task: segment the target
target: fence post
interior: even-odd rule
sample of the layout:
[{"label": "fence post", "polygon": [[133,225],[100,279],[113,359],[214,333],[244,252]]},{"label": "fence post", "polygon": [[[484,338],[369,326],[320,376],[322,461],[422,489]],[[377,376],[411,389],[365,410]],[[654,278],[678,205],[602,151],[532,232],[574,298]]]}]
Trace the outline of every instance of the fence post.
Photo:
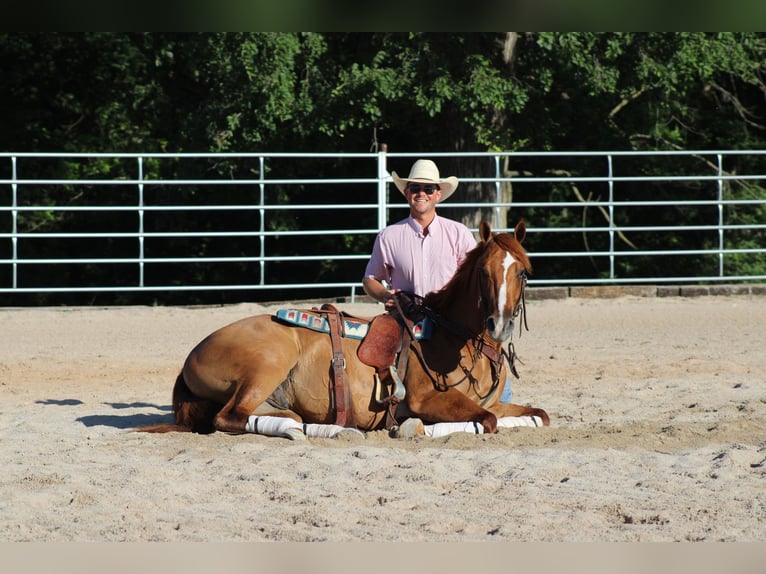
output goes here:
[{"label": "fence post", "polygon": [[18,239],[17,235],[18,231],[18,196],[17,169],[17,159],[15,155],[11,158],[12,164],[12,227],[11,232],[12,262],[12,288],[15,289],[18,287]]},{"label": "fence post", "polygon": [[382,144],[378,153],[377,171],[378,187],[378,231],[382,230],[387,225],[387,182],[388,178],[387,163],[387,144]]},{"label": "fence post", "polygon": [[608,179],[609,203],[608,207],[609,219],[609,248],[610,270],[610,279],[615,279],[615,267],[614,230],[615,226],[614,221],[614,201],[613,158],[612,154],[607,154],[608,166]]},{"label": "fence post", "polygon": [[721,179],[723,174],[722,161],[722,154],[717,154],[718,177],[717,181],[718,213],[718,228],[719,250],[719,277],[724,277],[724,228],[723,230],[724,220],[723,195],[723,180]]},{"label": "fence post", "polygon": [[260,251],[259,249],[260,259],[259,265],[260,269],[260,285],[265,285],[265,243],[266,239],[264,234],[265,230],[265,209],[262,208],[265,206],[265,160],[264,156],[259,156],[259,205],[261,208],[259,211]]},{"label": "fence post", "polygon": [[137,157],[138,165],[138,205],[139,227],[138,231],[139,247],[139,287],[145,287],[145,278],[144,273],[145,269],[144,260],[145,253],[144,222],[144,202],[143,165],[142,156]]},{"label": "fence post", "polygon": [[[496,192],[495,202],[499,204],[502,200],[501,185],[500,179],[501,175],[500,166],[500,156],[494,155],[495,171],[495,194]],[[498,205],[495,209],[495,220],[493,225],[493,229],[500,229],[501,225],[501,207]],[[509,209],[505,208],[507,213]],[[507,216],[506,218],[506,226],[507,224]]]}]

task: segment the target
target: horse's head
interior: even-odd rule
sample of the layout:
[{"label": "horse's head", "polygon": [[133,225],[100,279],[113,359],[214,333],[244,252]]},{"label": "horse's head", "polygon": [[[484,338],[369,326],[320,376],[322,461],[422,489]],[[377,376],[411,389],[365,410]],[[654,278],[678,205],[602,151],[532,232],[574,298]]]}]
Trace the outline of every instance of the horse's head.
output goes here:
[{"label": "horse's head", "polygon": [[480,222],[479,233],[484,250],[479,265],[481,307],[484,314],[484,325],[490,337],[496,341],[501,342],[510,339],[513,332],[515,319],[523,309],[524,293],[528,275],[531,271],[531,265],[525,250],[521,245],[526,233],[525,223],[522,219],[516,226],[513,233],[492,233],[489,224],[485,221]]}]

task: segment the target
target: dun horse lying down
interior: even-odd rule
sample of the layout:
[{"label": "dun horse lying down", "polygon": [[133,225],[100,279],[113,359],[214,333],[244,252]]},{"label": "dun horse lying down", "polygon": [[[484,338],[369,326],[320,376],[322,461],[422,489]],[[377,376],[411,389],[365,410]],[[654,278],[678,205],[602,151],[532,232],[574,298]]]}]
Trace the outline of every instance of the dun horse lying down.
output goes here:
[{"label": "dun horse lying down", "polygon": [[[549,417],[544,410],[513,404],[498,403],[508,368],[516,376],[512,338],[515,318],[525,319],[524,290],[531,265],[522,244],[526,231],[524,221],[518,222],[513,233],[493,233],[486,222],[481,222],[479,242],[443,289],[416,301],[408,297],[399,298],[398,313],[386,313],[369,319],[346,316],[330,305],[318,310],[258,315],[240,320],[211,333],[190,352],[172,390],[175,423],[138,429],[148,432],[186,431],[208,433],[218,430],[229,433],[255,432],[299,439],[306,435],[333,436],[341,429],[355,432],[389,428],[395,433],[408,425],[408,432],[425,433],[439,423],[463,423],[478,432],[495,433],[499,426],[515,426],[509,417],[524,417],[533,424],[549,425]],[[290,322],[295,315],[306,327]],[[330,435],[319,430],[328,424]],[[430,333],[420,337],[424,325]]]}]

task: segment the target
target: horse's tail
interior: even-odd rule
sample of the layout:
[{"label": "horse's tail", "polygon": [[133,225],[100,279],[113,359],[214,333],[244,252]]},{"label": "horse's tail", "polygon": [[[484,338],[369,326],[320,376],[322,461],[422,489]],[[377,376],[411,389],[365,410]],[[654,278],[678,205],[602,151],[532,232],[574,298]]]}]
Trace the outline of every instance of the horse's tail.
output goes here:
[{"label": "horse's tail", "polygon": [[178,376],[173,389],[172,400],[172,405],[175,418],[175,424],[169,423],[146,426],[136,429],[140,432],[162,433],[171,432],[194,432],[202,434],[208,434],[214,432],[213,418],[221,407],[211,401],[195,396],[189,388],[181,372]]}]

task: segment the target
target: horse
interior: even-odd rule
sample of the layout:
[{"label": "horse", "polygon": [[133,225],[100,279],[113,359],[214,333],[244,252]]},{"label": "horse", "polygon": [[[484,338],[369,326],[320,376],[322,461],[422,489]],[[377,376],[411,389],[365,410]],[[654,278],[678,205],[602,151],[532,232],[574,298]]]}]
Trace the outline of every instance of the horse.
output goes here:
[{"label": "horse", "polygon": [[[404,389],[402,400],[390,393],[387,401],[375,398],[381,394],[378,368],[359,360],[360,340],[342,336],[335,348],[328,334],[287,323],[272,314],[261,314],[238,320],[213,332],[192,348],[174,384],[172,402],[176,424],[162,424],[142,429],[149,432],[182,431],[204,433],[219,431],[234,434],[253,432],[253,417],[285,417],[301,424],[331,425],[337,422],[340,405],[333,393],[334,377],[340,373],[346,385],[347,421],[342,425],[363,432],[393,427],[412,416],[428,424],[466,421],[481,425],[484,433],[497,433],[498,418],[534,416],[549,426],[549,416],[543,409],[498,402],[508,368],[517,377],[512,339],[515,321],[522,315],[526,327],[525,288],[532,266],[522,243],[526,235],[526,224],[520,219],[512,233],[494,233],[486,221],[481,221],[477,246],[467,254],[450,281],[440,290],[428,294],[417,303],[416,309],[432,321],[431,337],[422,339],[408,337],[398,354],[407,360],[401,379]],[[359,319],[372,325],[380,316]],[[412,332],[409,320],[404,331]]]}]

